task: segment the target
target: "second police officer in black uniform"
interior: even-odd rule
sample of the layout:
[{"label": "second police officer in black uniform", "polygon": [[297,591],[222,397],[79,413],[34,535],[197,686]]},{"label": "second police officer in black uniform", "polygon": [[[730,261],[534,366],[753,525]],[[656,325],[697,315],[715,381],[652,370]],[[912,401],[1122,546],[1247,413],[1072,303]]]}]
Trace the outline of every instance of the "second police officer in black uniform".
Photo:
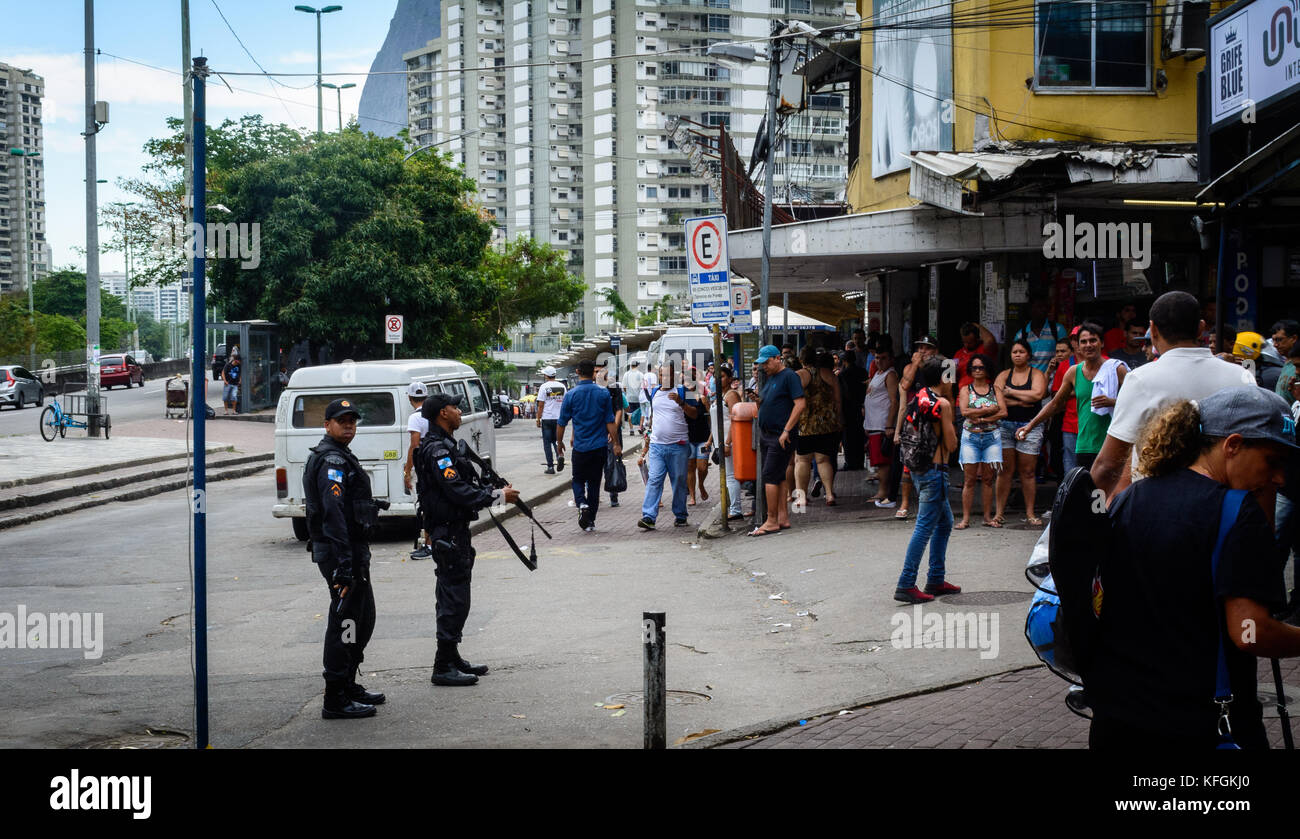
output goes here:
[{"label": "second police officer in black uniform", "polygon": [[348,446],[354,437],[360,413],[349,399],[336,399],[325,408],[325,435],[312,452],[304,468],[303,483],[312,558],[329,587],[331,599],[324,642],[323,675],[326,685],[322,715],[323,719],[371,717],[385,700],[383,693],[370,692],[355,681],[375,624],[375,604],[370,579],[369,530],[378,526],[378,509],[387,509],[388,502],[373,499],[368,475]]},{"label": "second police officer in black uniform", "polygon": [[474,685],[488,667],[471,665],[460,656],[458,648],[470,608],[470,591],[475,552],[470,543],[469,523],[478,518],[478,510],[504,502],[515,503],[519,493],[509,486],[495,490],[482,485],[469,459],[458,452],[458,444],[452,435],[461,425],[460,401],[445,394],[434,394],[423,403],[422,414],[429,422],[429,431],[423,440],[417,455],[418,490],[436,565],[436,597],[437,649],[431,682],[436,685],[453,686]]}]

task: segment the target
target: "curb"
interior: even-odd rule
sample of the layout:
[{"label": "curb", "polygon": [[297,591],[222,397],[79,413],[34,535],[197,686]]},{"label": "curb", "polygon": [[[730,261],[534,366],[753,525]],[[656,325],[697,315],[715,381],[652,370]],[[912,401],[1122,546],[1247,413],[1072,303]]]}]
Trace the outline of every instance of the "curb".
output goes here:
[{"label": "curb", "polygon": [[[66,471],[61,473],[44,475],[0,481],[0,490],[67,478],[74,478],[142,465],[147,465],[187,457],[185,453],[169,454],[138,459],[133,461]],[[235,447],[227,446],[208,448],[205,453],[212,454],[227,452],[235,452]]]},{"label": "curb", "polygon": [[980,682],[1007,674],[1046,667],[1040,663],[1012,668],[956,681],[939,682],[898,693],[883,691],[853,699],[847,702],[818,708],[792,718],[786,717],[774,718],[751,725],[715,733],[672,747],[678,749],[708,749],[743,740],[771,735],[798,726],[801,719],[810,725],[818,718],[837,716],[841,710],[856,710],[869,706],[925,695]]},{"label": "curb", "polygon": [[[571,482],[560,482],[531,497],[522,499],[531,509],[572,489]],[[494,527],[491,517],[474,522],[470,526],[470,532],[471,536],[480,534]],[[512,518],[522,515],[521,511],[511,504],[505,513],[497,516],[497,520],[503,523]],[[641,443],[639,437],[637,442],[625,446],[623,451],[625,455],[639,450]]]},{"label": "curb", "polygon": [[[83,493],[101,492],[137,483],[150,481],[188,472],[190,468],[187,460],[179,464],[149,472],[128,474],[102,481],[87,481],[74,486],[15,498],[11,504],[0,500],[0,511],[30,507],[62,500]],[[230,467],[272,460],[273,452],[266,452],[229,458],[219,463],[210,465],[217,471]],[[229,448],[213,452],[209,450],[208,455],[234,450]],[[125,469],[136,464],[131,464],[120,468]],[[106,469],[101,471],[119,471]]]},{"label": "curb", "polygon": [[[190,482],[187,476],[155,485],[134,490],[107,498],[87,499],[80,504],[14,517],[0,521],[0,530],[7,529],[102,505],[118,502],[138,500],[189,486]],[[254,465],[219,471],[207,476],[207,481],[212,482],[247,477],[269,468],[273,464],[267,463],[259,463]],[[272,459],[269,454],[265,460]]]},{"label": "curb", "polygon": [[273,412],[270,414],[246,414],[224,415],[218,415],[206,420],[207,422],[218,421],[237,421],[252,422],[273,423],[277,420]]}]

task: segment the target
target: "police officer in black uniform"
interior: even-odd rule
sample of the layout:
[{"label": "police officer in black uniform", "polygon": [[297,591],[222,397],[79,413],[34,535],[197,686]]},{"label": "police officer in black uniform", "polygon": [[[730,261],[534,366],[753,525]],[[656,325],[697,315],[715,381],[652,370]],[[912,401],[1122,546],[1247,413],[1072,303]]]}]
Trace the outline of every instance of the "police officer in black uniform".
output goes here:
[{"label": "police officer in black uniform", "polygon": [[383,693],[370,692],[356,682],[356,675],[375,624],[375,603],[371,586],[368,530],[378,526],[378,509],[388,507],[387,502],[373,500],[368,475],[348,446],[355,436],[359,413],[351,401],[338,398],[325,408],[325,435],[312,452],[305,466],[303,482],[312,557],[329,587],[331,600],[324,643],[323,665],[326,688],[322,715],[324,719],[370,717],[385,700]]},{"label": "police officer in black uniform", "polygon": [[512,488],[493,489],[483,484],[469,459],[459,454],[457,441],[451,436],[461,425],[461,401],[446,394],[434,394],[423,403],[422,414],[429,422],[429,430],[417,454],[418,489],[436,565],[436,601],[437,649],[431,682],[436,685],[451,686],[473,685],[489,671],[486,665],[471,665],[460,657],[458,648],[470,607],[470,591],[475,552],[470,543],[469,523],[478,518],[478,510],[503,502],[515,503],[519,493]]}]

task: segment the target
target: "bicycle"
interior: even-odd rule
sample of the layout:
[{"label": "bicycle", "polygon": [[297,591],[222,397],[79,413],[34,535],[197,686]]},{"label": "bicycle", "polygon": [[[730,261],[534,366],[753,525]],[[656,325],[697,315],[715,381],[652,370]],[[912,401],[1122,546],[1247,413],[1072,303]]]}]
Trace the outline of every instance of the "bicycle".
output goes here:
[{"label": "bicycle", "polygon": [[[67,428],[89,428],[86,422],[73,419],[71,415],[64,412],[56,396],[51,404],[45,408],[41,415],[40,422],[40,434],[46,442],[54,441],[56,435],[65,439]],[[106,414],[101,425],[106,440],[110,435],[110,423]]]}]

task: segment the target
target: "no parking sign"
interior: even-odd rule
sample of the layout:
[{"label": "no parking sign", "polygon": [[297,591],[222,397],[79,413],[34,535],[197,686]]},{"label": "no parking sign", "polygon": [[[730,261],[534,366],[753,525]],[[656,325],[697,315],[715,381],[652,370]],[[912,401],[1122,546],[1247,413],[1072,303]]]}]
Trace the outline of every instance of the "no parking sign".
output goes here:
[{"label": "no parking sign", "polygon": [[726,217],[722,215],[691,218],[685,221],[685,232],[687,243],[688,273],[691,296],[691,320],[698,324],[726,324],[730,321],[731,309]]},{"label": "no parking sign", "polygon": [[385,333],[386,343],[395,344],[403,344],[404,318],[402,315],[387,315],[385,318]]}]

